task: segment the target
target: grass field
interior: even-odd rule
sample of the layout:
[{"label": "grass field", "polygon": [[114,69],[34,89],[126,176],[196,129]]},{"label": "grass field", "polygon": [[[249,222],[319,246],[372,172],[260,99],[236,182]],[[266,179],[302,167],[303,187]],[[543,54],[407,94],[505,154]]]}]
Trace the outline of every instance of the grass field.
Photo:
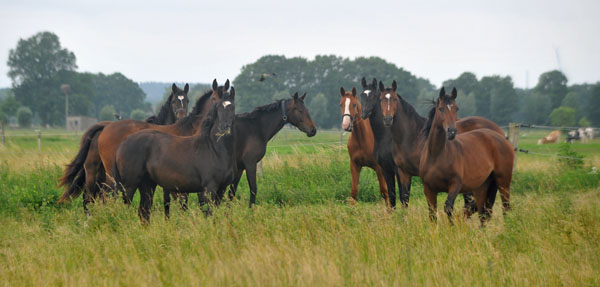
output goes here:
[{"label": "grass field", "polygon": [[[268,153],[263,162],[263,173],[258,179],[258,205],[251,210],[247,208],[249,192],[244,179],[236,199],[215,210],[215,215],[206,219],[194,204],[187,213],[174,207],[170,221],[165,220],[162,211],[162,193],[157,192],[150,226],[142,226],[137,217],[137,202],[130,208],[117,201],[94,205],[89,221],[83,214],[80,197],[71,204],[56,205],[62,191],[55,187],[63,167],[77,152],[79,138],[75,136],[55,136],[65,131],[43,131],[41,154],[35,137],[7,137],[7,146],[0,149],[0,286],[44,286],[51,285],[84,286],[108,285],[145,286],[180,285],[349,286],[442,286],[491,285],[600,286],[600,173],[593,167],[600,167],[600,139],[587,144],[575,143],[569,148],[585,160],[582,168],[573,168],[561,163],[556,156],[519,153],[517,170],[512,183],[512,211],[503,217],[498,203],[486,228],[480,229],[477,217],[466,220],[457,215],[455,226],[451,226],[441,211],[438,223],[430,223],[420,180],[413,179],[410,208],[388,212],[380,198],[374,171],[364,169],[361,179],[358,204],[347,204],[351,182],[347,152],[339,147],[340,133],[336,131],[319,131],[316,137],[309,138],[296,130],[286,128],[270,143]],[[539,146],[534,143],[548,131],[522,129],[519,147],[537,153],[555,155],[560,152],[559,144]],[[6,133],[35,135],[33,131],[14,130]],[[443,201],[447,195],[442,194],[438,200]],[[463,207],[459,200],[456,209]]]}]

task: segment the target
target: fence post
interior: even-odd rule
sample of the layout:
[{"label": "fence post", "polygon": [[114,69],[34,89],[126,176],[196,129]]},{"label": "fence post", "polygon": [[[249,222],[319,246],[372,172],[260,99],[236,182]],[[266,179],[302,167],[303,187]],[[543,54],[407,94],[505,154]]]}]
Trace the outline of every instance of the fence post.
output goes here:
[{"label": "fence post", "polygon": [[260,160],[257,165],[257,174],[262,177],[263,171],[263,167],[262,160]]},{"label": "fence post", "polygon": [[4,124],[1,122],[0,121],[0,125],[1,141],[3,146],[5,146],[5,135]]},{"label": "fence post", "polygon": [[520,124],[518,123],[510,123],[509,126],[508,138],[511,143],[513,146],[515,151],[515,155],[513,165],[513,174],[516,172],[517,166],[518,144],[520,129]]},{"label": "fence post", "polygon": [[42,148],[41,150],[41,130],[36,130],[37,134],[37,138],[38,148],[41,153]]}]

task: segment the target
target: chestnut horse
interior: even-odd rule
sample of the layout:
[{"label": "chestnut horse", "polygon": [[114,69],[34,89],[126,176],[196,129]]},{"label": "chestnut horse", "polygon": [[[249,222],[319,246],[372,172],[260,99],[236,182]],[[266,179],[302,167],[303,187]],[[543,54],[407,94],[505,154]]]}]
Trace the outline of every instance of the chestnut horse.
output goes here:
[{"label": "chestnut horse", "polygon": [[352,178],[352,184],[350,196],[353,204],[357,200],[359,180],[362,167],[367,166],[374,170],[377,176],[381,195],[388,206],[388,193],[381,166],[377,162],[373,154],[374,144],[374,138],[369,119],[362,119],[361,111],[362,107],[358,99],[356,88],[353,87],[351,92],[346,92],[344,88],[340,86],[340,111],[342,115],[342,128],[346,131],[351,132],[348,139],[347,146],[350,159],[350,167]]},{"label": "chestnut horse", "polygon": [[459,134],[456,126],[458,106],[455,101],[458,92],[453,88],[451,95],[447,95],[442,87],[434,108],[431,111],[424,131],[426,138],[420,160],[419,171],[424,187],[424,191],[428,202],[431,219],[436,219],[437,193],[442,192],[448,192],[448,197],[445,203],[444,210],[451,219],[455,199],[459,193],[473,192],[482,226],[490,216],[497,190],[500,190],[504,213],[510,209],[510,186],[512,175],[514,151],[510,142],[496,132],[489,129],[479,129]]},{"label": "chestnut horse", "polygon": [[[415,111],[414,107],[397,94],[397,84],[394,80],[391,88],[385,88],[382,82],[379,83],[379,88],[380,94],[379,98],[371,98],[371,100],[378,101],[383,112],[383,122],[384,126],[391,128],[392,134],[394,162],[402,171],[404,176],[400,178],[400,195],[404,192],[407,199],[409,199],[412,176],[419,176],[419,171],[420,157],[424,146],[425,136],[421,132],[425,125],[427,119],[421,116]],[[484,128],[492,130],[502,136],[505,135],[498,125],[491,121],[481,117],[467,117],[461,119],[456,122],[456,126],[459,134],[465,132],[480,128]],[[466,216],[468,216],[474,212],[476,208],[470,194],[464,194]],[[395,191],[390,192],[390,201],[395,203]]]},{"label": "chestnut horse", "polygon": [[[99,157],[97,146],[97,138],[106,126],[114,123],[110,121],[104,121],[95,124],[84,133],[81,140],[79,151],[73,160],[65,169],[64,174],[59,180],[59,186],[65,186],[66,190],[58,202],[60,203],[71,200],[76,197],[85,189],[83,204],[84,211],[87,215],[87,204],[98,197],[100,194],[100,186],[105,180],[105,173]],[[187,83],[182,91],[173,83],[171,93],[161,108],[158,115],[149,117],[146,121],[162,125],[173,124],[178,118],[181,118],[187,114],[189,100],[188,96],[189,86]]]},{"label": "chestnut horse", "polygon": [[[232,86],[230,93],[224,94],[220,92],[219,99],[211,107],[202,124],[201,133],[191,136],[177,136],[164,133],[158,130],[142,130],[128,137],[119,147],[115,157],[114,176],[119,189],[124,189],[123,194],[128,196],[133,194],[138,187],[140,191],[141,199],[138,213],[143,223],[149,223],[155,185],[161,185],[164,190],[176,191],[178,193],[198,193],[202,203],[212,203],[218,205],[227,187],[232,183],[235,168],[233,127],[235,115],[235,108],[234,101],[235,91]],[[210,206],[205,212],[210,215]]]}]

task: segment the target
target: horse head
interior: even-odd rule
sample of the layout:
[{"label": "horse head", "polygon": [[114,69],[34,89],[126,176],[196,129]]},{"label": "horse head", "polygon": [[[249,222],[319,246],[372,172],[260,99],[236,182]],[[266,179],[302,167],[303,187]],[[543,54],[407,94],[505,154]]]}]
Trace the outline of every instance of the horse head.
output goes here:
[{"label": "horse head", "polygon": [[340,109],[342,116],[342,128],[347,131],[352,132],[354,124],[356,119],[361,116],[361,106],[357,96],[357,91],[355,87],[352,88],[351,92],[346,92],[344,88],[340,86],[340,92],[341,96],[340,103]]},{"label": "horse head", "polygon": [[377,95],[378,90],[377,89],[377,81],[374,77],[370,84],[367,84],[365,77],[362,77],[361,83],[363,90],[360,95],[360,97],[362,104],[362,118],[365,119],[369,117],[372,113],[375,107],[378,102],[379,98]]},{"label": "horse head", "polygon": [[459,109],[458,105],[456,103],[457,92],[456,88],[453,88],[451,95],[447,95],[445,91],[444,87],[442,87],[436,104],[435,110],[435,114],[433,120],[433,125],[437,127],[441,127],[446,134],[448,140],[453,140],[457,133],[457,129],[455,125],[457,118],[457,113]]},{"label": "horse head", "polygon": [[303,96],[299,97],[297,91],[290,99],[282,102],[283,107],[283,114],[284,120],[295,126],[299,129],[304,132],[310,137],[316,135],[317,130],[315,125],[313,121],[310,116],[308,108],[304,105],[304,100],[306,96],[305,92]]},{"label": "horse head", "polygon": [[383,122],[386,127],[392,126],[396,111],[398,107],[399,99],[396,91],[397,85],[395,79],[392,84],[392,88],[385,88],[381,80],[379,83],[379,87],[380,95],[379,100],[381,108],[383,115]]}]

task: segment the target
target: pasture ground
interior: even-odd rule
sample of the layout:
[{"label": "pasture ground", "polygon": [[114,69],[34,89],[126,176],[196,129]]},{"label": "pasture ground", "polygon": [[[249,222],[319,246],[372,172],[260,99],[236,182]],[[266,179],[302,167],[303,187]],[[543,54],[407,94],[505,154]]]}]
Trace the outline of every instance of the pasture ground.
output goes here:
[{"label": "pasture ground", "polygon": [[[339,131],[319,131],[316,137],[309,138],[297,131],[285,128],[271,143],[258,180],[258,207],[247,209],[249,191],[244,179],[236,199],[215,210],[214,216],[205,218],[194,203],[188,213],[172,207],[171,220],[165,220],[162,210],[162,192],[156,193],[151,225],[142,227],[137,216],[137,198],[134,207],[126,207],[118,200],[92,206],[93,215],[88,221],[81,210],[81,197],[69,204],[57,205],[56,201],[62,192],[56,184],[64,166],[77,152],[79,136],[43,136],[42,153],[38,153],[36,137],[7,137],[7,146],[0,149],[0,286],[40,286],[55,285],[78,286],[116,285],[138,286],[187,285],[229,286],[233,285],[298,286],[398,286],[535,285],[600,286],[600,173],[593,167],[600,168],[600,139],[587,144],[575,143],[570,149],[585,157],[583,168],[572,168],[560,163],[557,157],[518,153],[518,169],[512,184],[512,210],[503,218],[500,204],[496,204],[492,218],[486,228],[480,229],[476,216],[466,221],[458,214],[452,227],[439,207],[439,222],[430,223],[420,181],[414,178],[409,208],[388,212],[380,198],[374,171],[363,169],[358,204],[349,205],[350,176],[347,152],[339,148]],[[536,146],[535,141],[548,132],[523,129],[519,147],[538,153],[558,154],[560,145]],[[31,131],[16,130],[6,134],[35,134]],[[458,199],[455,211],[462,209],[462,201]],[[437,202],[443,202],[447,196],[441,193]],[[43,130],[48,134],[65,132]]]}]

